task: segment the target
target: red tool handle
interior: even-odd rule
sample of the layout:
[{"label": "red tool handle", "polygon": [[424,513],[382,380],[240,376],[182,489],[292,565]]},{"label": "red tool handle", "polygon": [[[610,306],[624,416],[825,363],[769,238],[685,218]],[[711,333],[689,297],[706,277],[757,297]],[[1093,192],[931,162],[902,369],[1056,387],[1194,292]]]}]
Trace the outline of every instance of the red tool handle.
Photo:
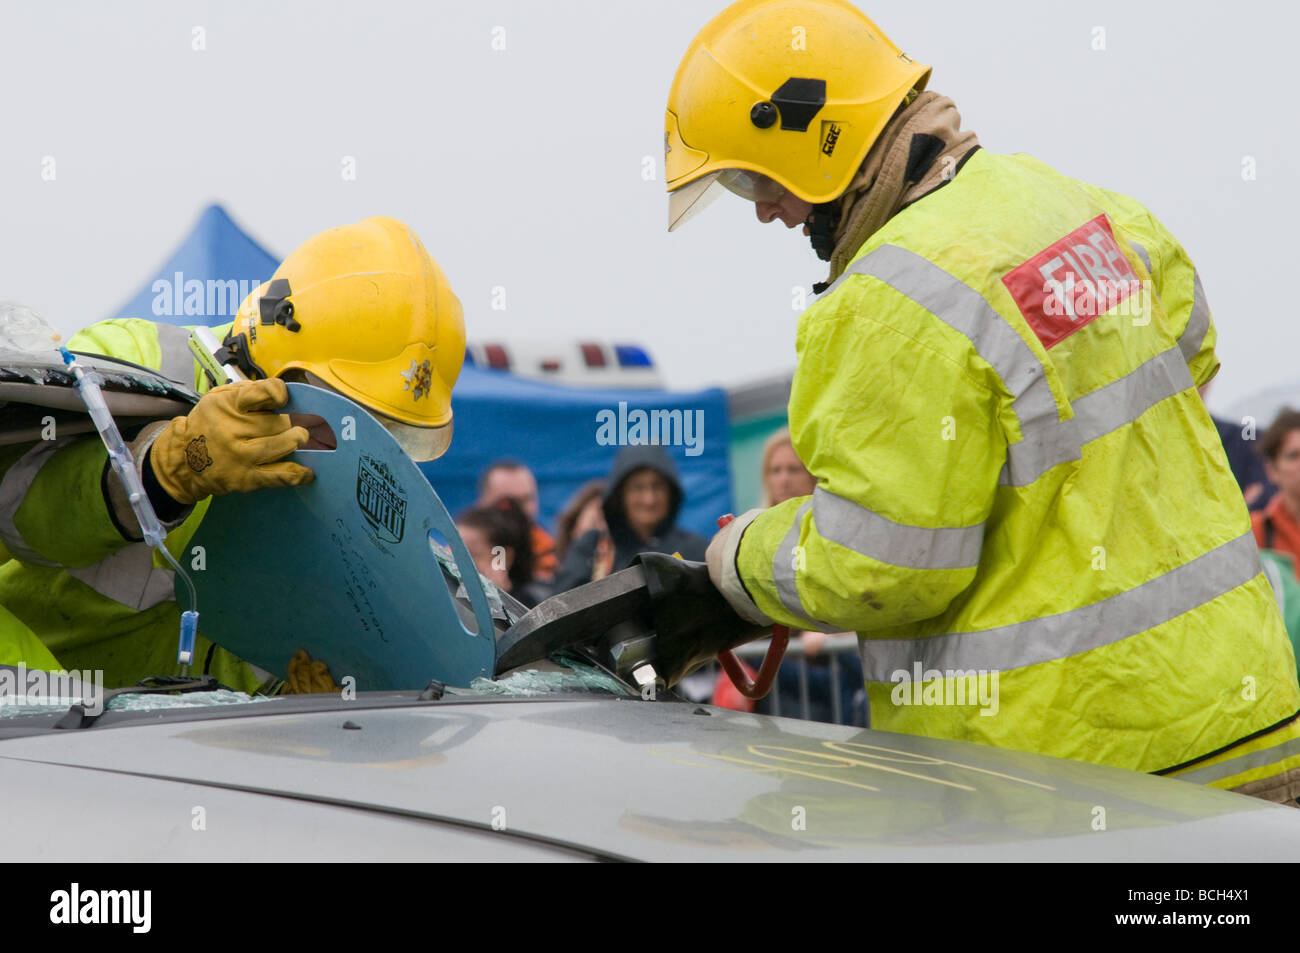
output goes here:
[{"label": "red tool handle", "polygon": [[[774,624],[771,629],[771,641],[756,678],[751,680],[746,672],[743,664],[732,650],[725,650],[719,653],[717,658],[735,687],[743,696],[755,700],[765,697],[770,691],[785,655],[789,638],[789,627]],[[734,515],[728,514],[718,518],[717,525],[722,528],[734,520]]]}]

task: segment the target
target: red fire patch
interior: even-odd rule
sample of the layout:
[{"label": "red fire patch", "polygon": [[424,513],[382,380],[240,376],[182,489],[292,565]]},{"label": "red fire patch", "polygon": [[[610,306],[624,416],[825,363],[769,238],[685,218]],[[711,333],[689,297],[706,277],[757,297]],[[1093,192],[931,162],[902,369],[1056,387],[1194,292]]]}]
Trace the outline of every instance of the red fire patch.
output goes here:
[{"label": "red fire patch", "polygon": [[1004,276],[1002,280],[1029,324],[1047,349],[1121,303],[1140,289],[1140,282],[1115,240],[1108,218],[1102,214],[1049,246]]}]

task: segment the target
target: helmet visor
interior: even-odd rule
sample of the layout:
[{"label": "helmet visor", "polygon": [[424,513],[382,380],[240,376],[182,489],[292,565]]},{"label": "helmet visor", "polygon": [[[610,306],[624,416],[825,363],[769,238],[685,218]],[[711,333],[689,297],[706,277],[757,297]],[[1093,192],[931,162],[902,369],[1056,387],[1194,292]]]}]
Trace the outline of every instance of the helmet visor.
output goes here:
[{"label": "helmet visor", "polygon": [[409,424],[371,411],[372,415],[383,425],[402,447],[405,452],[416,462],[426,462],[436,459],[444,454],[450,445],[453,432],[453,421],[449,421],[444,425],[436,427],[422,427]]},{"label": "helmet visor", "polygon": [[783,199],[788,191],[784,186],[764,174],[745,169],[723,169],[705,175],[669,193],[669,232],[674,230],[695,216],[714,201],[725,190],[752,202],[775,204]]},{"label": "helmet visor", "polygon": [[713,202],[725,189],[717,182],[720,172],[713,172],[669,192],[669,213],[668,230],[671,232],[697,215]]},{"label": "helmet visor", "polygon": [[720,170],[718,181],[726,189],[752,202],[774,204],[780,202],[788,192],[786,188],[773,179],[761,173],[750,170],[738,169]]}]

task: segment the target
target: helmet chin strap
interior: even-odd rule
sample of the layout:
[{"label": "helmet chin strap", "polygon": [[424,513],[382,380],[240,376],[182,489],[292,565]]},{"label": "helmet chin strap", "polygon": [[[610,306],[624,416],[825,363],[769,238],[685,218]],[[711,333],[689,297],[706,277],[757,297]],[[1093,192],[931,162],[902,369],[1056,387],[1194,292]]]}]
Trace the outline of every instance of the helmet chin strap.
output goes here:
[{"label": "helmet chin strap", "polygon": [[265,379],[269,376],[256,364],[252,361],[249,351],[247,335],[242,333],[238,335],[227,334],[222,342],[222,348],[214,355],[219,363],[233,363],[251,380]]},{"label": "helmet chin strap", "polygon": [[[835,246],[834,234],[841,216],[840,203],[836,200],[814,205],[806,223],[810,233],[810,242],[819,259],[827,262],[831,259]],[[819,294],[827,287],[827,283],[817,283],[813,285],[814,293]]]},{"label": "helmet chin strap", "polygon": [[840,210],[838,201],[834,201],[814,205],[806,223],[810,231],[810,241],[819,258],[824,261],[830,261],[835,246],[834,233],[840,218]]}]

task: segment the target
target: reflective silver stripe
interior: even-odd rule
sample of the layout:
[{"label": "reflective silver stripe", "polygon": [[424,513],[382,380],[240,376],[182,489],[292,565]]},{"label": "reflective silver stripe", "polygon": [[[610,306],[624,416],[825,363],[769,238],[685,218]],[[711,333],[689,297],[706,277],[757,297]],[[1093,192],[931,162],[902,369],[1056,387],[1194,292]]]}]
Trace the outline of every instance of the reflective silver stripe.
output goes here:
[{"label": "reflective silver stripe", "polygon": [[1207,784],[1251,770],[1280,762],[1290,757],[1300,754],[1300,738],[1293,738],[1270,747],[1249,752],[1216,764],[1183,772],[1175,772],[1169,775],[1178,780],[1201,784]]},{"label": "reflective silver stripe", "polygon": [[189,348],[190,332],[184,328],[166,324],[157,324],[158,338],[161,355],[159,372],[164,376],[182,384],[190,390],[195,386],[195,359]]},{"label": "reflective silver stripe", "polygon": [[965,527],[927,528],[897,523],[854,502],[818,487],[813,492],[812,509],[818,533],[824,538],[862,555],[890,565],[920,569],[950,569],[973,568],[978,564],[982,545],[983,523]]},{"label": "reflective silver stripe", "polygon": [[45,566],[58,566],[57,562],[47,559],[29,548],[26,541],[16,526],[16,514],[32,485],[38,472],[50,458],[52,454],[77,438],[72,435],[51,441],[42,441],[22,456],[8,469],[0,483],[0,539],[12,555],[24,562]]},{"label": "reflective silver stripe", "polygon": [[899,246],[883,245],[854,262],[831,289],[855,273],[877,278],[912,300],[969,340],[981,358],[991,365],[1013,397],[1013,407],[1023,433],[1037,424],[1059,420],[1059,414],[1041,363],[1019,334],[977,291],[922,256]]},{"label": "reflective silver stripe", "polygon": [[813,505],[811,501],[802,504],[796,512],[790,529],[783,538],[775,553],[773,561],[773,578],[782,605],[791,613],[801,618],[801,628],[830,632],[842,631],[842,626],[832,626],[812,620],[802,603],[796,584],[795,551],[798,544],[803,518]]},{"label": "reflective silver stripe", "polygon": [[[855,274],[876,277],[919,304],[971,341],[978,354],[992,366],[1013,396],[1013,408],[1020,424],[1022,441],[1008,445],[999,485],[1028,486],[1054,465],[1080,459],[1083,445],[1134,421],[1151,406],[1195,384],[1184,370],[1200,349],[1210,324],[1210,314],[1198,274],[1194,274],[1194,303],[1185,332],[1180,336],[1178,350],[1159,354],[1120,379],[1072,402],[1075,418],[1061,422],[1043,368],[1029,346],[978,292],[920,255],[898,246],[883,245],[855,261],[827,292]],[[1139,243],[1130,242],[1150,271],[1149,253]],[[1182,369],[1168,358],[1172,352],[1181,354]]]},{"label": "reflective silver stripe", "polygon": [[92,566],[66,570],[68,574],[89,586],[98,593],[124,605],[141,611],[175,598],[174,573],[168,568],[158,568],[153,565],[153,550],[145,543],[141,542],[128,545]]},{"label": "reflective silver stripe", "polygon": [[1210,312],[1199,274],[1193,269],[1194,287],[1193,305],[1188,318],[1187,326],[1179,337],[1178,343],[1186,362],[1190,364],[1200,350],[1210,327]]},{"label": "reflective silver stripe", "polygon": [[1144,246],[1136,241],[1129,239],[1129,243],[1133,248],[1146,267],[1148,274],[1152,274],[1151,267],[1151,261],[1148,253]]},{"label": "reflective silver stripe", "polygon": [[911,671],[914,663],[920,662],[924,669],[953,670],[983,669],[1005,671],[1077,655],[1136,635],[1194,609],[1250,581],[1262,571],[1253,532],[1248,532],[1174,569],[1129,590],[1076,609],[991,629],[913,639],[863,639],[862,653],[866,681],[887,682],[894,671]]},{"label": "reflective silver stripe", "polygon": [[1073,401],[1074,418],[1027,433],[1023,441],[1007,446],[1007,460],[998,481],[1002,485],[1025,486],[1033,482],[1049,469],[1064,462],[1080,459],[1084,445],[1135,421],[1156,404],[1195,385],[1179,347],[1172,347],[1148,360],[1124,376]]},{"label": "reflective silver stripe", "polygon": [[[156,569],[152,563],[152,550],[146,543],[130,544],[92,566],[68,569],[68,574],[82,581],[101,594],[140,611],[174,598],[174,581],[171,569]],[[15,524],[16,513],[41,468],[58,449],[79,438],[73,436],[42,442],[25,454],[9,468],[0,484],[0,537],[11,554],[27,563],[52,567],[60,565],[41,556],[29,548]]]}]

